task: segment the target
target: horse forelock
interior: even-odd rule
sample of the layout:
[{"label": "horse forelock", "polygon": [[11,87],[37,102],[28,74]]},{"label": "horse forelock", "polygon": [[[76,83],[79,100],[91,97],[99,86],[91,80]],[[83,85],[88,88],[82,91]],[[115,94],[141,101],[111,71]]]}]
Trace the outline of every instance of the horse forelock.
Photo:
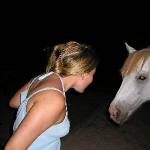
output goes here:
[{"label": "horse forelock", "polygon": [[142,69],[143,66],[150,56],[150,48],[144,48],[146,49],[142,49],[133,53],[129,54],[128,58],[126,59],[124,63],[122,69],[121,67],[121,72],[122,76],[125,76],[130,74],[131,73]]}]

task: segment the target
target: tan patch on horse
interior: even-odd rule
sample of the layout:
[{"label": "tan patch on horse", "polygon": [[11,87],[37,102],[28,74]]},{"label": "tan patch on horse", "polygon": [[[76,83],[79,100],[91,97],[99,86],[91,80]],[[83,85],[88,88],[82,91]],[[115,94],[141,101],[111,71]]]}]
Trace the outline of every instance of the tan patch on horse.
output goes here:
[{"label": "tan patch on horse", "polygon": [[121,67],[121,72],[122,76],[124,76],[128,75],[133,72],[141,70],[143,66],[147,60],[150,55],[150,48],[145,48],[147,49],[142,49],[133,53],[129,54],[128,58],[126,60],[123,65],[122,69]]}]

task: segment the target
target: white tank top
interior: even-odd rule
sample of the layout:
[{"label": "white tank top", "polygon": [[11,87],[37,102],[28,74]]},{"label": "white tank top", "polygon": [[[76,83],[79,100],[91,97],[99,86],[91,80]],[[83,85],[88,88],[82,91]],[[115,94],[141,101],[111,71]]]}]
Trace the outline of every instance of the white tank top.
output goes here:
[{"label": "white tank top", "polygon": [[[48,90],[55,90],[61,93],[65,96],[64,84],[62,78],[57,74],[53,72],[49,72],[51,73],[47,73],[41,76],[39,76],[35,78],[32,81],[28,89],[28,90],[25,91],[21,93],[20,100],[20,105],[17,112],[16,119],[13,126],[13,131],[17,130],[17,129],[19,125],[26,115],[27,114],[26,109],[27,103],[30,98],[34,95],[40,92]],[[46,130],[29,146],[28,150],[60,150],[61,142],[60,143],[60,138],[63,137],[68,134],[70,127],[70,123],[68,118],[67,105],[66,106],[66,114],[64,119],[61,123],[57,124],[54,125],[50,127]],[[62,84],[63,91],[60,90],[54,87],[46,87],[35,92],[28,97],[27,98],[28,91],[32,84],[36,79],[41,80],[42,80],[51,75],[53,74],[55,74],[59,77]]]}]

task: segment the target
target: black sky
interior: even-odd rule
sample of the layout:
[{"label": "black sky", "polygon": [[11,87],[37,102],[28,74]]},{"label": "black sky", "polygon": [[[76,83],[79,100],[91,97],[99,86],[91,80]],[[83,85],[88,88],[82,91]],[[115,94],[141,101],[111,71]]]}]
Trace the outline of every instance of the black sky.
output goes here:
[{"label": "black sky", "polygon": [[28,74],[33,74],[33,72],[43,72],[47,61],[46,58],[46,53],[42,50],[48,46],[52,47],[54,45],[63,42],[73,40],[90,44],[94,46],[97,50],[100,60],[100,65],[98,71],[98,76],[101,75],[100,79],[101,78],[109,78],[111,75],[111,80],[115,80],[112,76],[119,76],[119,70],[127,56],[127,52],[124,43],[126,42],[137,49],[139,49],[150,46],[150,25],[149,21],[150,16],[147,9],[139,10],[140,7],[132,9],[132,7],[126,8],[120,5],[120,7],[111,7],[111,4],[105,6],[105,8],[89,5],[87,9],[85,6],[80,8],[80,12],[78,8],[73,8],[65,9],[65,13],[61,7],[54,9],[55,11],[47,11],[43,13],[42,9],[38,9],[34,12],[28,13],[28,9],[22,12],[13,10],[7,14],[3,15],[1,19],[1,43],[2,41],[1,50],[1,55],[0,66],[1,70],[15,70],[25,72]]}]

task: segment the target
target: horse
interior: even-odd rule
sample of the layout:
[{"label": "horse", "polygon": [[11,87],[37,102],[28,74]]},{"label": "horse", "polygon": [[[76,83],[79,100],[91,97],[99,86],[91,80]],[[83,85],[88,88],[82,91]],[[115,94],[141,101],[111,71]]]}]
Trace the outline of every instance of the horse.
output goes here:
[{"label": "horse", "polygon": [[128,55],[122,66],[121,70],[120,70],[122,78],[122,81],[118,91],[116,93],[113,100],[110,104],[109,109],[110,119],[119,125],[124,124],[128,119],[141,105],[150,100],[150,47],[145,48],[137,50],[126,43],[125,44],[126,48],[128,52]]}]

